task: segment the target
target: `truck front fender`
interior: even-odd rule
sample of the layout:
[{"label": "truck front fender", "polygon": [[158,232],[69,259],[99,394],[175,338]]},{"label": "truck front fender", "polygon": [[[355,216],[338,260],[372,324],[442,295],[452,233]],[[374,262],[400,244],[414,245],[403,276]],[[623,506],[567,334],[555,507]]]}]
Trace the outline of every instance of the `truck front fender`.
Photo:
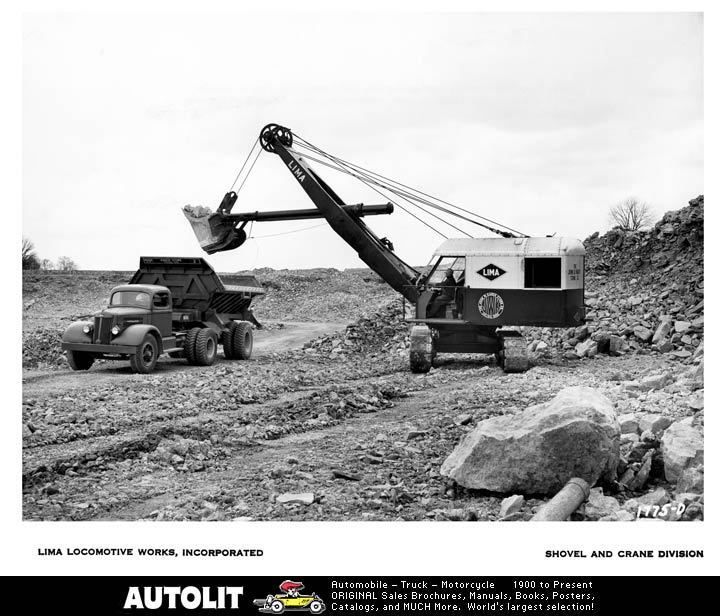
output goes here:
[{"label": "truck front fender", "polygon": [[62,338],[62,342],[77,343],[88,343],[92,342],[92,334],[87,334],[83,332],[83,327],[87,325],[93,326],[93,323],[88,321],[79,321],[71,324],[64,332]]},{"label": "truck front fender", "polygon": [[154,335],[158,343],[158,351],[162,353],[162,337],[157,327],[147,324],[135,324],[129,326],[118,335],[112,338],[111,343],[124,346],[138,346],[149,332]]}]

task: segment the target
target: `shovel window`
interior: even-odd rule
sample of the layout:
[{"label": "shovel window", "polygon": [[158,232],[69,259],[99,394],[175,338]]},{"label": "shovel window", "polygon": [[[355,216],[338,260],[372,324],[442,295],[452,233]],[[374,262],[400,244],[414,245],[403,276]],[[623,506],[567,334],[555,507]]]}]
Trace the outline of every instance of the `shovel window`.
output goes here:
[{"label": "shovel window", "polygon": [[561,258],[525,258],[525,288],[561,288]]}]

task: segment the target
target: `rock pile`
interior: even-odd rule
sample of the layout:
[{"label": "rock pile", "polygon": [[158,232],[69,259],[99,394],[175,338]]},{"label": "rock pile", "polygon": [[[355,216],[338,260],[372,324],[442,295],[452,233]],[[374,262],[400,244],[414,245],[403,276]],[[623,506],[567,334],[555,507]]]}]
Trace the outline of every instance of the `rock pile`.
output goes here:
[{"label": "rock pile", "polygon": [[557,350],[567,359],[590,358],[600,353],[615,355],[627,352],[651,352],[666,353],[677,359],[689,362],[702,357],[704,325],[704,289],[703,252],[704,198],[702,194],[680,210],[667,212],[654,227],[646,231],[626,232],[616,228],[601,236],[597,232],[586,239],[586,295],[587,325],[565,330],[540,330],[527,328],[532,341],[530,350],[536,357]]},{"label": "rock pile", "polygon": [[593,484],[602,478],[607,481],[614,480],[618,463],[620,429],[612,403],[598,391],[585,387],[570,387],[561,391],[550,402],[531,406],[522,412],[492,418],[479,422],[476,428],[463,439],[442,465],[441,473],[467,488],[480,489],[503,493],[519,492],[523,494],[552,494],[560,490],[570,478],[579,477]]},{"label": "rock pile", "polygon": [[368,315],[394,296],[392,289],[374,273],[367,269],[349,269],[342,271],[332,268],[317,268],[309,270],[274,270],[267,268],[238,273],[255,275],[267,291],[266,295],[255,300],[253,304],[258,320],[318,321],[349,322]]},{"label": "rock pile", "polygon": [[360,354],[375,354],[379,353],[405,356],[409,343],[409,325],[403,321],[402,306],[400,302],[396,300],[387,303],[371,314],[348,325],[344,331],[332,335],[324,336],[306,344],[304,348],[304,353],[311,356],[320,355],[328,356],[332,358],[340,358]]},{"label": "rock pile", "polygon": [[65,328],[49,325],[39,325],[24,333],[22,344],[22,363],[24,368],[50,367],[67,366],[66,360],[60,345],[62,335]]}]

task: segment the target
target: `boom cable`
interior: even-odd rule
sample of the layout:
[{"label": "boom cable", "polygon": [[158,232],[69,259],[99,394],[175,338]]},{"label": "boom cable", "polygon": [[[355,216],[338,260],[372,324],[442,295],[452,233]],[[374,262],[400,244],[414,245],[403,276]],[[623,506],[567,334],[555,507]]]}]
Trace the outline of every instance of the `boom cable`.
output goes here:
[{"label": "boom cable", "polygon": [[[303,157],[333,169],[352,176],[369,186],[369,187],[399,208],[422,222],[428,226],[434,231],[446,239],[448,237],[421,219],[410,212],[394,200],[378,190],[369,185],[368,182],[387,189],[384,185],[377,182],[371,178],[354,173],[343,168],[334,165],[306,153],[302,153]],[[400,194],[394,193],[398,197],[402,199],[412,206],[416,207],[425,213],[435,218],[441,222],[472,238],[472,235],[435,214],[427,210],[421,206]]]},{"label": "boom cable", "polygon": [[[414,218],[446,240],[448,236],[380,190],[386,190],[409,205],[434,218],[469,237],[474,237],[469,233],[433,212],[426,209],[423,205],[438,211],[489,230],[494,233],[507,237],[529,236],[508,226],[407,185],[366,168],[328,153],[293,132],[296,142],[295,146],[308,150],[316,156],[304,151],[297,152],[308,159],[355,178],[397,207]],[[257,137],[230,188],[231,192],[240,179],[254,153],[255,155],[236,192],[243,188],[263,149],[260,145],[260,137]],[[438,204],[444,205],[502,228],[497,228],[470,218]],[[257,237],[270,237],[287,234],[281,233]]]},{"label": "boom cable", "polygon": [[[513,233],[506,232],[501,230],[468,218],[421,197],[406,191],[379,181],[372,176],[359,170],[360,168],[351,167],[358,173],[373,183],[386,189],[423,210],[426,211],[418,205],[418,202],[476,225],[480,226],[500,235],[508,237],[512,237]],[[471,235],[448,222],[444,219],[436,217],[454,228],[471,237]],[[339,162],[341,159],[332,156],[324,152],[319,151],[325,156]],[[469,212],[473,215],[480,217],[479,215]],[[374,174],[381,178],[380,174]],[[352,162],[347,165],[352,166]],[[416,190],[411,188],[410,190]]]},{"label": "boom cable", "polygon": [[[528,235],[494,220],[471,211],[387,177],[383,175],[350,162],[329,154],[301,137],[293,133],[300,145],[318,154],[330,158],[336,162],[345,164],[367,177],[373,177],[377,183],[395,194],[402,195],[408,198],[419,201],[429,206],[471,223],[485,228],[502,235],[507,235],[507,233],[461,215],[438,205],[428,200],[430,199],[486,221],[504,228],[513,233],[527,237]],[[380,180],[390,183],[390,187]]]},{"label": "boom cable", "polygon": [[[340,166],[339,170],[355,177],[367,186],[380,195],[391,202],[396,206],[410,215],[414,218],[419,221],[439,235],[447,240],[447,236],[427,222],[411,212],[407,209],[388,197],[388,196],[373,186],[365,178],[360,175],[357,175],[344,168],[347,166],[341,162],[336,161],[333,156],[325,153],[322,154]],[[323,164],[321,160],[313,159]],[[445,222],[443,220],[436,216],[441,222]]]}]

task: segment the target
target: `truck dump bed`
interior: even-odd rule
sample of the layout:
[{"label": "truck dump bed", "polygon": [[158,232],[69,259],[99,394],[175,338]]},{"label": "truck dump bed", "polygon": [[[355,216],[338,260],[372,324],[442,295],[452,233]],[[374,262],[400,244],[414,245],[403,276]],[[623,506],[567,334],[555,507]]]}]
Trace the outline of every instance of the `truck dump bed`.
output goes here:
[{"label": "truck dump bed", "polygon": [[230,318],[242,318],[248,309],[253,298],[266,292],[254,276],[233,276],[233,285],[225,285],[215,271],[202,257],[140,257],[140,265],[130,281],[131,284],[153,284],[165,286],[171,291],[173,300],[173,310],[198,310],[202,312],[213,310]]}]

